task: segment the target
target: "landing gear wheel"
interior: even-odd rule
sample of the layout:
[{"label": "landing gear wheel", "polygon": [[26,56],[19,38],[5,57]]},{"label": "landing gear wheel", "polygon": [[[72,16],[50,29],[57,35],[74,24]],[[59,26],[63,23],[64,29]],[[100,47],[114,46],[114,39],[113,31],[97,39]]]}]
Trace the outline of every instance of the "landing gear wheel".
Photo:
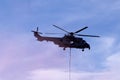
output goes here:
[{"label": "landing gear wheel", "polygon": [[63,49],[64,50],[66,50],[65,46]]},{"label": "landing gear wheel", "polygon": [[81,50],[84,51],[84,49]]}]

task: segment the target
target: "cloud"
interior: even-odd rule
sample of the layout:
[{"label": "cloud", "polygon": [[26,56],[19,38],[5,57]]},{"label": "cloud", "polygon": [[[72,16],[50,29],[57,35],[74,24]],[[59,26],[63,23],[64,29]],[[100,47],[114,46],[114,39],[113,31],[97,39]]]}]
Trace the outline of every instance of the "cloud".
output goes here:
[{"label": "cloud", "polygon": [[106,71],[102,72],[104,73],[101,77],[105,79],[103,80],[119,80],[120,78],[119,74],[120,72],[119,68],[120,66],[119,62],[120,64],[120,58],[119,60],[120,55],[120,51],[110,56],[106,59],[106,64],[105,64],[107,67]]},{"label": "cloud", "polygon": [[63,79],[68,75],[64,74],[67,73],[59,70],[36,70],[32,72],[28,78],[30,80],[65,80],[67,79]]},{"label": "cloud", "polygon": [[[1,43],[0,41],[2,47],[0,49],[0,67],[0,73],[4,79],[10,78],[8,79],[11,80],[16,79],[18,80],[18,78],[24,78],[25,73],[26,75],[26,71],[27,71],[38,68],[42,68],[46,69],[51,68],[63,68],[65,60],[64,52],[63,52],[59,50],[60,48],[51,42],[39,42],[34,39],[33,35],[23,34],[16,34],[8,37],[10,37],[9,39],[5,36],[7,35],[2,36],[2,38]],[[61,54],[58,54],[59,53]],[[15,76],[17,77],[14,77]]]},{"label": "cloud", "polygon": [[[48,68],[48,70],[44,70],[38,69],[39,70],[32,71],[29,76],[28,79],[29,80],[41,80],[39,79],[46,80],[68,80],[69,78],[69,73],[65,71],[61,70],[53,69],[49,70]],[[81,78],[81,80],[84,76],[85,78],[85,75],[89,75],[89,73],[73,73],[75,72],[71,73],[72,74],[71,78],[75,80],[77,80]]]},{"label": "cloud", "polygon": [[113,48],[114,45],[116,41],[116,38],[114,37],[107,37],[101,36],[100,40],[99,40],[96,42],[101,41],[98,43],[100,43],[97,47],[99,51],[100,48],[100,51],[112,51],[109,49]]},{"label": "cloud", "polygon": [[107,58],[107,63],[108,61],[107,66],[110,66],[110,70],[119,71],[120,73],[120,68],[119,70],[120,64],[117,63],[120,63],[120,58],[119,60],[120,54],[120,52],[119,52],[115,54],[114,54],[111,56]]},{"label": "cloud", "polygon": [[[120,53],[116,53],[116,54],[111,56],[107,58],[105,65],[107,65],[107,69],[105,71],[99,72],[91,72],[93,73],[89,72],[72,72],[71,74],[72,80],[90,80],[88,79],[97,80],[119,80],[120,78],[119,74],[120,72],[119,68],[120,66],[120,61],[119,56],[120,58]],[[29,80],[62,80],[60,79],[64,80],[68,80],[68,72],[63,70],[55,69],[37,69],[29,72],[29,76],[26,78]]]}]

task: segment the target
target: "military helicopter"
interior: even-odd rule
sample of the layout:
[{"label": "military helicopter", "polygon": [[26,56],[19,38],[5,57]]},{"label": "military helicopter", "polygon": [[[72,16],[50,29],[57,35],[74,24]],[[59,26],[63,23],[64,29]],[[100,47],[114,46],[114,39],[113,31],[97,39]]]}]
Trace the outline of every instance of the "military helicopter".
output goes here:
[{"label": "military helicopter", "polygon": [[63,47],[63,51],[64,50],[67,48],[73,48],[82,49],[83,52],[85,48],[86,48],[90,49],[90,45],[84,40],[82,39],[84,38],[79,37],[75,37],[77,36],[92,37],[99,37],[101,36],[89,35],[78,34],[78,33],[88,28],[87,26],[81,29],[74,32],[69,32],[66,30],[55,25],[52,25],[55,27],[67,33],[68,34],[66,34],[62,37],[49,37],[41,36],[42,33],[38,31],[38,26],[36,31],[31,31],[34,32],[34,36],[36,37],[38,41],[45,41],[43,40],[47,41],[51,41],[55,43],[54,44],[58,45],[59,47]]}]

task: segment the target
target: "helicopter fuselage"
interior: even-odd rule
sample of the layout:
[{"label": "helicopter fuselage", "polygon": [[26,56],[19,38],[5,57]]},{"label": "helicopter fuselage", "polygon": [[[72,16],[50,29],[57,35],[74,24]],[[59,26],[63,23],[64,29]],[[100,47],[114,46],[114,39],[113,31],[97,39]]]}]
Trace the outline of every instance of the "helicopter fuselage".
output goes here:
[{"label": "helicopter fuselage", "polygon": [[63,47],[64,51],[66,48],[73,48],[82,49],[83,52],[85,48],[86,48],[90,49],[90,45],[84,40],[82,39],[84,38],[79,37],[75,37],[77,36],[92,37],[99,37],[101,36],[91,35],[78,34],[78,33],[88,28],[87,26],[78,30],[74,32],[70,32],[66,30],[55,25],[52,25],[55,27],[67,33],[67,35],[65,35],[62,37],[47,37],[39,35],[43,33],[39,32],[38,31],[38,26],[36,31],[31,31],[34,32],[34,36],[36,37],[38,41],[45,41],[43,40],[48,41],[50,41],[54,43],[60,47]]},{"label": "helicopter fuselage", "polygon": [[86,48],[90,49],[90,45],[84,40],[81,38],[76,37],[68,35],[64,35],[66,36],[60,38],[54,37],[45,37],[40,35],[36,32],[34,32],[34,36],[36,37],[38,41],[45,41],[43,40],[48,41],[52,41],[53,42],[60,47],[63,47],[64,51],[66,48],[73,48],[82,49],[83,52],[85,48]]}]

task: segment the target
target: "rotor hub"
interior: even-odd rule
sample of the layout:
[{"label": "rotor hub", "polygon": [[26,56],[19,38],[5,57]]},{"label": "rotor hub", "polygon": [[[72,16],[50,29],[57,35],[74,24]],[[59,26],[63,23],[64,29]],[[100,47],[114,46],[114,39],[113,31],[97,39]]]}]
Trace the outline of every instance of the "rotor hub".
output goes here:
[{"label": "rotor hub", "polygon": [[72,31],[70,34],[69,32],[70,36],[71,36],[75,35],[74,34]]}]

